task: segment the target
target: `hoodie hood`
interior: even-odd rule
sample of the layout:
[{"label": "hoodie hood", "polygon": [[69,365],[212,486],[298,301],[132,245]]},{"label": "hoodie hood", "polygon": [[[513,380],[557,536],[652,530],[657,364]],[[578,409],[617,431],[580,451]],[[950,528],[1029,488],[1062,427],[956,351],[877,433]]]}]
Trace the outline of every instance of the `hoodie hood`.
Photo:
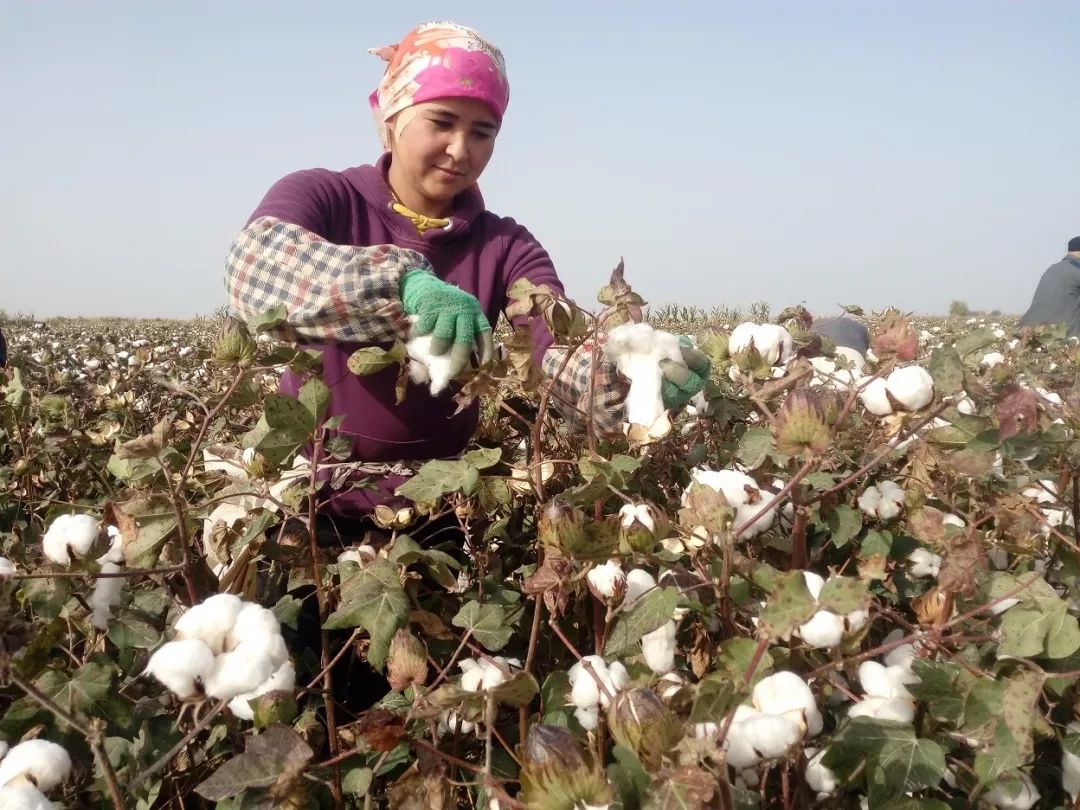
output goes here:
[{"label": "hoodie hood", "polygon": [[365,165],[348,169],[343,172],[345,178],[378,214],[390,230],[401,236],[402,241],[420,245],[438,245],[457,240],[468,235],[476,219],[486,212],[485,204],[478,187],[474,186],[458,195],[454,200],[454,206],[448,227],[428,230],[423,235],[418,234],[410,221],[394,211],[391,206],[394,200],[387,181],[387,174],[391,160],[391,153],[385,152],[374,165]]}]

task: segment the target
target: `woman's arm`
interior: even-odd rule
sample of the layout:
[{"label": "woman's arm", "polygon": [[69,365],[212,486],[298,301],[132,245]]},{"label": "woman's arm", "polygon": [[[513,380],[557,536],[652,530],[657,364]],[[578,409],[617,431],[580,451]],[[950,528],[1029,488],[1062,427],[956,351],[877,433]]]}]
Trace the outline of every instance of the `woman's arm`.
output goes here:
[{"label": "woman's arm", "polygon": [[225,281],[233,314],[247,321],[277,305],[285,306],[287,321],[273,331],[279,337],[292,341],[378,343],[406,337],[410,325],[401,308],[400,285],[402,275],[409,269],[432,269],[427,259],[418,252],[387,245],[361,247],[341,245],[326,240],[334,199],[319,170],[291,174],[274,185],[231,246],[225,265]]}]

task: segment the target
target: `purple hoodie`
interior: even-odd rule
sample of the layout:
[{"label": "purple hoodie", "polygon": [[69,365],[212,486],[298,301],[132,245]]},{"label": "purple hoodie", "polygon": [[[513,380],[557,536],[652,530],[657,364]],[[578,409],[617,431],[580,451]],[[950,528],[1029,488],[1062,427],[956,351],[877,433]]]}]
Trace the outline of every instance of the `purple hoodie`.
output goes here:
[{"label": "purple hoodie", "polygon": [[[304,227],[328,241],[343,245],[366,246],[389,244],[418,251],[429,259],[439,277],[476,296],[493,327],[508,303],[507,290],[520,278],[563,291],[548,253],[522,225],[487,211],[479,189],[467,190],[456,199],[450,227],[418,234],[410,221],[390,208],[393,200],[385,177],[391,157],[385,153],[375,165],[358,166],[339,172],[316,168],[287,175],[271,188],[248,222],[268,215]],[[410,384],[404,403],[395,404],[396,365],[369,376],[358,377],[347,369],[347,358],[362,344],[344,343],[305,344],[323,353],[323,379],[332,392],[327,416],[344,416],[336,433],[353,439],[353,461],[384,462],[452,457],[463,451],[474,433],[480,415],[478,402],[456,416],[452,389],[432,398],[425,388]],[[392,492],[405,479],[389,475],[374,483],[378,491],[358,488],[346,494],[334,493],[325,508],[327,512],[355,518],[380,503],[393,503]],[[531,323],[539,360],[553,338],[538,318]],[[295,397],[305,378],[286,371],[279,391]],[[515,326],[529,322],[524,316],[514,319]]]}]

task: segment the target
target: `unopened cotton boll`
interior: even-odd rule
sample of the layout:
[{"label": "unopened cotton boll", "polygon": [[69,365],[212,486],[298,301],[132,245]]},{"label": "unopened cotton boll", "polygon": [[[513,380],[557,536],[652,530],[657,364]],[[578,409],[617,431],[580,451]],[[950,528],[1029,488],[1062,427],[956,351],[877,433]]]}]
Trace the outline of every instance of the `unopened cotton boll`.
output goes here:
[{"label": "unopened cotton boll", "polygon": [[999,779],[991,790],[987,791],[982,797],[983,801],[1000,810],[1030,810],[1040,799],[1041,795],[1028,775],[1022,772],[1016,772],[1016,777],[1012,778]]},{"label": "unopened cotton boll", "polygon": [[71,757],[62,746],[43,739],[30,739],[12,747],[0,762],[0,786],[5,786],[20,777],[28,778],[40,791],[48,791],[62,784],[69,776],[71,769]]},{"label": "unopened cotton boll", "polygon": [[276,669],[269,653],[264,649],[250,643],[243,643],[231,651],[216,656],[211,674],[205,681],[205,693],[211,697],[223,700],[231,700],[238,695],[254,691],[272,675]]},{"label": "unopened cotton boll", "polygon": [[887,395],[887,388],[885,380],[881,378],[875,378],[860,389],[858,396],[864,407],[873,414],[879,416],[887,416],[893,414],[893,407]]},{"label": "unopened cotton boll", "polygon": [[27,783],[17,783],[0,787],[0,810],[53,810],[56,806],[34,785]]},{"label": "unopened cotton boll", "polygon": [[874,485],[868,486],[860,496],[858,502],[860,509],[869,516],[886,520],[896,517],[901,511],[905,497],[905,491],[894,482],[886,480]]},{"label": "unopened cotton boll", "polygon": [[886,379],[887,390],[894,400],[908,411],[917,411],[924,407],[932,401],[934,389],[932,376],[921,366],[914,365],[896,369],[890,373]]},{"label": "unopened cotton boll", "polygon": [[200,639],[183,639],[169,642],[160,647],[150,658],[144,673],[151,675],[182,700],[190,699],[205,692],[205,686],[214,669],[215,657],[211,649]]},{"label": "unopened cotton boll", "polygon": [[683,361],[678,337],[670,333],[655,329],[647,323],[626,323],[618,326],[608,331],[604,351],[608,358],[614,362],[618,372],[630,382],[626,400],[626,422],[648,426],[653,425],[665,411],[661,394],[663,372],[660,364],[664,360]]},{"label": "unopened cotton boll", "polygon": [[217,594],[190,608],[175,621],[174,630],[177,639],[197,639],[203,641],[216,655],[224,651],[226,639],[245,603],[238,596],[223,593]]},{"label": "unopened cotton boll", "polygon": [[62,565],[70,565],[72,557],[83,559],[87,556],[99,533],[98,521],[90,515],[80,514],[58,516],[49,527],[42,541],[43,553],[52,561]]},{"label": "unopened cotton boll", "polygon": [[908,571],[909,575],[916,578],[935,577],[939,575],[942,562],[942,557],[924,548],[918,548],[908,555],[907,559],[910,564]]},{"label": "unopened cotton boll", "polygon": [[609,599],[613,598],[617,590],[624,589],[625,591],[627,576],[617,561],[609,561],[600,565],[594,566],[587,574],[588,581],[596,593],[604,599]]},{"label": "unopened cotton boll", "polygon": [[780,715],[792,712],[800,712],[803,716],[807,731],[812,736],[819,734],[823,727],[823,722],[813,694],[806,682],[795,673],[788,671],[780,671],[759,681],[752,690],[752,704],[761,712],[769,714]]},{"label": "unopened cotton boll", "polygon": [[653,672],[661,675],[669,672],[674,669],[674,663],[676,644],[677,625],[675,621],[668,621],[655,630],[644,635],[641,640],[643,655],[646,663]]}]

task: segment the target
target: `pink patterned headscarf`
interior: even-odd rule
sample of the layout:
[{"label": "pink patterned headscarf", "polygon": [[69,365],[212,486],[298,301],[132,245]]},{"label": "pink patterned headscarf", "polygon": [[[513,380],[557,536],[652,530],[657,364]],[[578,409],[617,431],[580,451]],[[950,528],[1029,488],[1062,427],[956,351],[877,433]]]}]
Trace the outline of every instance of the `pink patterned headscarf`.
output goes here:
[{"label": "pink patterned headscarf", "polygon": [[441,98],[469,98],[486,102],[500,123],[509,101],[509,91],[503,55],[493,44],[484,39],[475,30],[450,22],[431,22],[421,24],[408,33],[400,43],[369,50],[389,63],[377,88],[369,98],[379,136],[384,148],[389,149],[388,121],[401,111],[416,104]]}]

